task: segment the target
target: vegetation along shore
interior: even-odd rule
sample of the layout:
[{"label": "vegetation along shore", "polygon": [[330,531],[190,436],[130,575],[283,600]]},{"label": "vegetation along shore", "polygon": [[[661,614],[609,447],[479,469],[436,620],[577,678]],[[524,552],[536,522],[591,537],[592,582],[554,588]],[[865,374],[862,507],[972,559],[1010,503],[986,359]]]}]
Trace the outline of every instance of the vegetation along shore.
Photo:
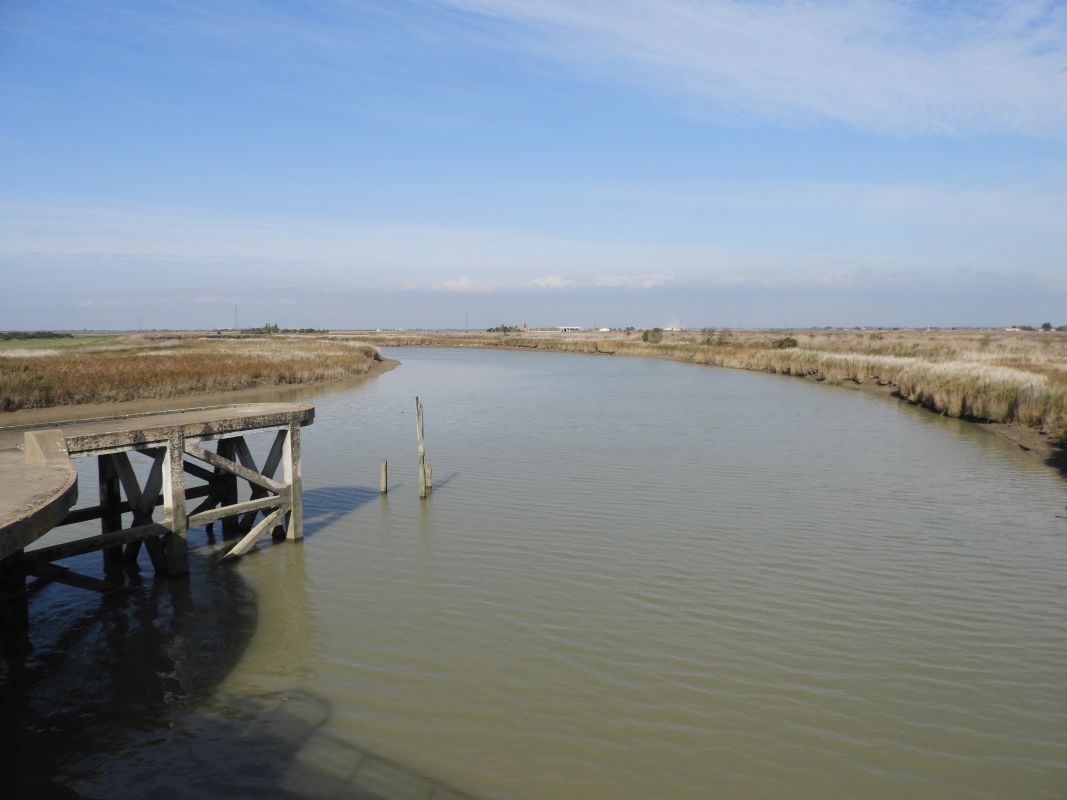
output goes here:
[{"label": "vegetation along shore", "polygon": [[705,329],[697,331],[638,330],[569,332],[528,330],[501,325],[493,332],[379,332],[357,335],[362,340],[384,346],[498,347],[655,357],[707,365],[799,376],[822,382],[879,390],[945,415],[991,424],[991,429],[1065,470],[1064,447],[1067,443],[1067,330],[944,329],[940,330],[852,329],[781,331],[742,331]]},{"label": "vegetation along shore", "polygon": [[353,340],[304,335],[235,336],[231,337],[185,333],[169,334],[93,335],[62,340],[63,347],[50,348],[53,338],[6,341],[0,351],[0,411],[121,402],[163,398],[184,398],[212,393],[233,392],[276,386],[316,383],[368,375],[384,367],[376,347]]},{"label": "vegetation along shore", "polygon": [[699,364],[799,376],[818,381],[886,392],[945,415],[991,424],[993,430],[1061,466],[1067,441],[1067,331],[1014,329],[733,331],[728,329],[575,331],[535,330],[503,325],[488,332],[430,331],[349,331],[288,333],[265,329],[243,333],[171,333],[17,337],[0,342],[0,411],[184,397],[276,386],[325,382],[366,375],[385,369],[377,346],[483,347],[656,357]]}]

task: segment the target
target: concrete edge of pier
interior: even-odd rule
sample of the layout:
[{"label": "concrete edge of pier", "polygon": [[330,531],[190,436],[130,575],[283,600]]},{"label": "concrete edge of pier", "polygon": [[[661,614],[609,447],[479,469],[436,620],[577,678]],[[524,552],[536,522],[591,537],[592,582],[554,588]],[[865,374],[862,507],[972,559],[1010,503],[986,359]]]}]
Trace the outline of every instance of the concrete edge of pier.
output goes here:
[{"label": "concrete edge of pier", "polygon": [[59,524],[78,499],[77,475],[72,462],[45,464],[29,464],[21,452],[0,452],[0,483],[3,487],[3,498],[0,502],[0,561],[17,552]]}]

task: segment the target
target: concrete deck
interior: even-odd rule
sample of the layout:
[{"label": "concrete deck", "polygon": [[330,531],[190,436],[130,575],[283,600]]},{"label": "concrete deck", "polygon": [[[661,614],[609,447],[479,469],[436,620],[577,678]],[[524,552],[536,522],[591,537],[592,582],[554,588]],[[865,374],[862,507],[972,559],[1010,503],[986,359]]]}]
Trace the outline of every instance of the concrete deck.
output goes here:
[{"label": "concrete deck", "polygon": [[49,425],[0,428],[0,560],[20,550],[59,523],[77,500],[77,476],[70,458],[163,445],[177,428],[187,440],[213,439],[251,430],[286,426],[295,421],[302,426],[313,422],[314,407],[306,404],[265,403],[220,406],[66,422]]},{"label": "concrete deck", "polygon": [[22,448],[9,448],[6,441],[0,441],[0,546],[0,560],[21,549],[61,522],[78,498],[76,473],[70,461],[62,465],[27,465]]}]

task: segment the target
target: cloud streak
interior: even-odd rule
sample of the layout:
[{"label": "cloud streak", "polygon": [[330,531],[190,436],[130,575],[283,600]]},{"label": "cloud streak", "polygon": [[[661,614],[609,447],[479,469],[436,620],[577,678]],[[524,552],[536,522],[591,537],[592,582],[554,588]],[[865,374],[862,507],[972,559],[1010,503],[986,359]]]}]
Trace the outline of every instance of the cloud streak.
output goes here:
[{"label": "cloud streak", "polygon": [[[972,3],[922,2],[918,0],[430,0],[410,3],[319,0],[310,15],[258,3],[234,6],[189,0],[149,11],[122,7],[88,11],[73,3],[49,21],[50,29],[88,31],[103,43],[130,29],[157,41],[199,40],[228,53],[283,52],[318,74],[349,77],[388,72],[383,65],[397,62],[389,48],[401,40],[429,48],[451,40],[578,65],[599,78],[623,81],[685,105],[692,114],[720,119],[742,116],[798,122],[828,119],[864,130],[900,134],[1012,134],[1067,140],[1067,4],[1053,0],[988,0]],[[14,14],[0,29],[28,36]],[[429,7],[446,12],[435,16],[419,13]]]},{"label": "cloud streak", "polygon": [[697,98],[704,103],[698,112],[721,116],[736,112],[763,117],[828,119],[862,129],[899,134],[1004,133],[1067,139],[1067,5],[1033,0],[995,0],[979,4],[924,4],[909,2],[798,0],[760,3],[717,0],[706,2],[613,0],[442,0],[439,4],[508,23],[518,31],[513,38],[530,51],[575,62],[656,89]]},{"label": "cloud streak", "polygon": [[530,285],[535,289],[548,290],[567,290],[591,288],[596,289],[649,289],[661,287],[670,283],[673,279],[668,276],[658,274],[629,276],[609,275],[581,278],[558,276],[545,276],[534,278]]}]

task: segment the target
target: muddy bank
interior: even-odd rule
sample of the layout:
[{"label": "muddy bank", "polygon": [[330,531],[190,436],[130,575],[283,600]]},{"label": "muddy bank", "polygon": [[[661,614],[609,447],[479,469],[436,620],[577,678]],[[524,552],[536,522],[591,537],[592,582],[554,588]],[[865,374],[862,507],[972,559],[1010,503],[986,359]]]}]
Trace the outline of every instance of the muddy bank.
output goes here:
[{"label": "muddy bank", "polygon": [[[1048,433],[1020,424],[964,419],[979,426],[984,431],[1015,444],[1028,458],[1038,461],[1058,471],[1063,477],[1067,478],[1067,450],[1057,438]],[[921,408],[932,413],[945,416],[944,412],[918,403],[914,403],[899,394],[897,387],[891,384],[882,385],[871,383],[854,383],[850,382],[837,384],[827,383],[813,376],[790,376],[794,377],[805,377],[809,380],[835,387],[861,391],[906,403]]]}]

